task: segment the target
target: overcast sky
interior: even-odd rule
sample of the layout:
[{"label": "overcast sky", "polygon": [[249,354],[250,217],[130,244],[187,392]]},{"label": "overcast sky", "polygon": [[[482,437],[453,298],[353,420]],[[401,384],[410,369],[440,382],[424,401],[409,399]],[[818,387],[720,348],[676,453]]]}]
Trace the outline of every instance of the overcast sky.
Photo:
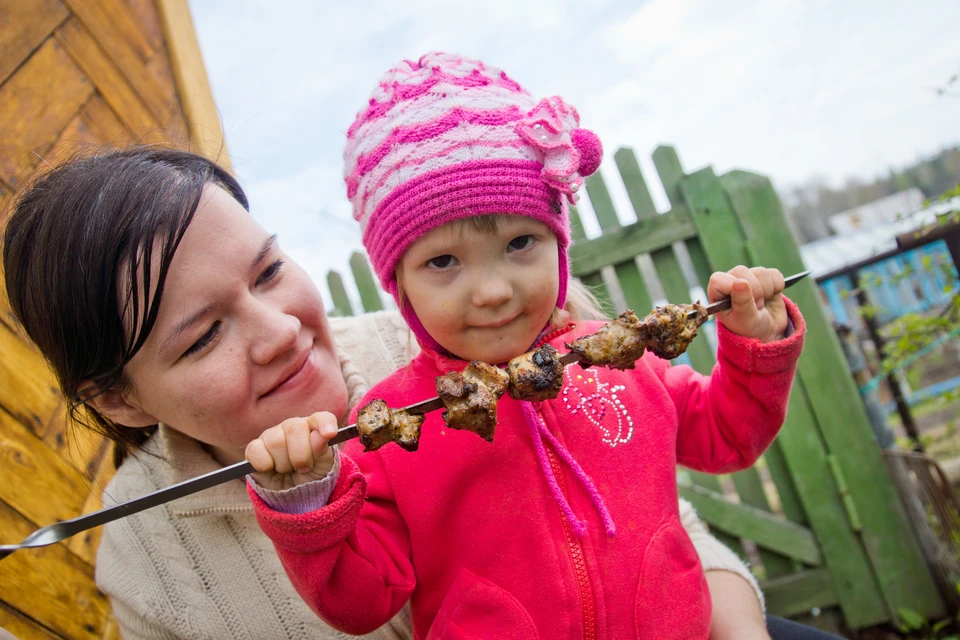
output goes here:
[{"label": "overcast sky", "polygon": [[[934,90],[960,71],[960,0],[652,0],[647,2],[606,0],[571,2],[564,0],[415,0],[411,2],[311,0],[189,0],[204,57],[224,126],[232,164],[250,197],[254,215],[313,276],[326,297],[326,271],[348,272],[348,254],[361,245],[342,181],[342,149],[345,132],[383,73],[397,62],[434,50],[454,51],[499,66],[538,98],[558,94],[579,109],[582,125],[600,134],[608,159],[621,145],[635,148],[661,210],[667,208],[649,156],[659,143],[674,143],[688,172],[712,163],[718,173],[740,167],[769,175],[780,189],[820,176],[837,183],[850,176],[869,178],[960,142],[960,86],[953,97],[939,97]],[[633,218],[609,160],[603,167],[625,222]]]}]

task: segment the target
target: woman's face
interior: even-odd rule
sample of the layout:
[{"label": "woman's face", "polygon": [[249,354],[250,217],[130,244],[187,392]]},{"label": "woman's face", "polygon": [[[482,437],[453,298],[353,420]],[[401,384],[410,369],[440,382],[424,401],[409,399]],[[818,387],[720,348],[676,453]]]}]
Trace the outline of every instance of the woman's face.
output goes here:
[{"label": "woman's face", "polygon": [[225,464],[243,459],[244,446],[264,430],[288,418],[325,410],[342,417],[347,408],[347,394],[319,292],[308,276],[225,190],[207,184],[196,213],[172,261],[164,289],[158,319],[146,343],[124,370],[132,386],[122,399],[144,424],[161,422],[210,446],[218,460]]}]

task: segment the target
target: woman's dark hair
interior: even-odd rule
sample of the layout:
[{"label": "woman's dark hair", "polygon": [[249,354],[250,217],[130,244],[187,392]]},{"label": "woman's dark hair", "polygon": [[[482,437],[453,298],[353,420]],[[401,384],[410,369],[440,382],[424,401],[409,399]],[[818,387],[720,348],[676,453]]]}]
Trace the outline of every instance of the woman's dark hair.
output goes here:
[{"label": "woman's dark hair", "polygon": [[[245,208],[249,208],[245,194],[231,175],[210,160],[188,152],[153,146],[127,148],[69,161],[35,179],[17,198],[4,234],[3,255],[7,293],[15,315],[54,370],[73,419],[115,441],[115,463],[133,449],[140,447],[157,428],[142,429],[115,424],[86,403],[102,391],[124,391],[129,387],[123,369],[143,345],[155,325],[168,269],[180,242],[195,213],[205,184],[215,184],[228,192]],[[151,277],[155,270],[160,274],[153,288]]]}]

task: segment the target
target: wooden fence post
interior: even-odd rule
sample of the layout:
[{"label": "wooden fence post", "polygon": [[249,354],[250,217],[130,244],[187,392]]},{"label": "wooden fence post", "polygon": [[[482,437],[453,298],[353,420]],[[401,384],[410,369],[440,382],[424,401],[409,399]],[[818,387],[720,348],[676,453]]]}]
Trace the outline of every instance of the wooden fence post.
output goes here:
[{"label": "wooden fence post", "polygon": [[[780,453],[790,469],[794,482],[789,485],[795,488],[812,529],[816,532],[845,618],[850,626],[855,628],[887,621],[889,615],[881,594],[876,586],[868,557],[847,522],[847,515],[835,485],[831,480],[828,459],[813,414],[800,385],[795,382],[784,427],[778,438]],[[680,182],[679,189],[700,230],[700,239],[709,262],[718,270],[727,270],[738,264],[750,264],[746,248],[749,240],[719,179],[707,168],[685,177]],[[803,285],[813,286],[806,280],[790,290],[791,294]],[[844,365],[838,370],[844,375],[846,370]],[[808,337],[807,344],[817,339]]]},{"label": "wooden fence post", "polygon": [[[808,279],[791,290],[790,295],[803,310],[808,332],[797,375],[827,447],[835,454],[837,482],[847,484],[855,512],[850,516],[859,518],[863,525],[860,535],[880,588],[891,614],[898,615],[899,608],[909,608],[932,619],[943,614],[944,606],[905,514],[876,442],[865,410],[849,372],[841,348],[817,296],[814,283]],[[790,232],[777,194],[768,178],[743,171],[734,171],[724,175],[720,181],[743,228],[749,249],[764,266],[778,267],[786,274],[802,270],[804,265]],[[796,460],[802,466],[808,461]]]},{"label": "wooden fence post", "polygon": [[[685,204],[679,190],[679,184],[684,174],[681,162],[673,147],[661,146],[654,153],[654,162],[674,210],[685,209]],[[688,288],[673,247],[669,246],[650,253],[669,300],[684,300]],[[742,503],[767,511],[771,511],[759,474],[754,467],[731,475]],[[695,270],[702,286],[706,289],[711,271],[700,237],[686,240],[687,249],[695,263]],[[708,375],[716,362],[707,341],[699,341],[699,345],[692,343],[688,351],[694,368]],[[781,555],[759,549],[767,579],[793,572],[793,564]],[[636,161],[631,154],[618,152],[617,163],[624,174],[624,181],[642,181]],[[635,207],[639,205],[638,218],[644,218],[654,214],[652,199],[640,197],[636,198],[630,195]],[[693,477],[697,485],[709,487],[718,483],[715,478],[699,474]],[[729,240],[736,245],[739,229],[732,227]]]},{"label": "wooden fence post", "polygon": [[[647,288],[636,262],[636,257],[613,266],[627,305],[631,308],[649,308],[651,301]],[[621,222],[616,212],[608,190],[601,174],[597,172],[587,178],[585,186],[598,221],[603,231],[607,232],[621,226]],[[611,316],[615,315],[612,309],[603,309]]]},{"label": "wooden fence post", "polygon": [[379,295],[379,288],[371,269],[363,253],[358,252],[353,252],[349,260],[352,272],[359,291],[362,304],[365,312],[377,311],[383,309],[383,305]]},{"label": "wooden fence post", "polygon": [[328,271],[327,278],[328,289],[334,304],[334,309],[335,315],[342,316],[353,316],[353,308],[347,295],[341,275],[335,271]]},{"label": "wooden fence post", "polygon": [[[648,220],[658,215],[633,150],[628,148],[620,148],[614,157],[632,205],[638,220]],[[658,276],[664,289],[667,299],[675,301],[683,301],[688,299],[690,289],[671,245],[654,251],[650,255]],[[697,371],[707,374],[711,371],[715,360],[708,342],[704,340],[692,342],[687,352],[692,365]]]},{"label": "wooden fence post", "polygon": [[[580,277],[581,282],[589,288],[596,297],[604,313],[609,317],[615,316],[616,314],[610,293],[601,275],[600,270]],[[571,227],[572,245],[576,245],[579,242],[587,241],[580,216],[575,206],[570,205],[569,212]]]}]

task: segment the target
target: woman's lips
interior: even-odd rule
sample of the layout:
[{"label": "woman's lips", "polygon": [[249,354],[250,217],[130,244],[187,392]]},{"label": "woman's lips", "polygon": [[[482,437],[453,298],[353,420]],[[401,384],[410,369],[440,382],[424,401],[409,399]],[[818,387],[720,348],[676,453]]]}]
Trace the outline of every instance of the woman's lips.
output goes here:
[{"label": "woman's lips", "polygon": [[300,365],[289,374],[283,380],[260,398],[263,399],[274,397],[302,389],[316,383],[319,371],[317,365],[315,351],[311,346]]}]

